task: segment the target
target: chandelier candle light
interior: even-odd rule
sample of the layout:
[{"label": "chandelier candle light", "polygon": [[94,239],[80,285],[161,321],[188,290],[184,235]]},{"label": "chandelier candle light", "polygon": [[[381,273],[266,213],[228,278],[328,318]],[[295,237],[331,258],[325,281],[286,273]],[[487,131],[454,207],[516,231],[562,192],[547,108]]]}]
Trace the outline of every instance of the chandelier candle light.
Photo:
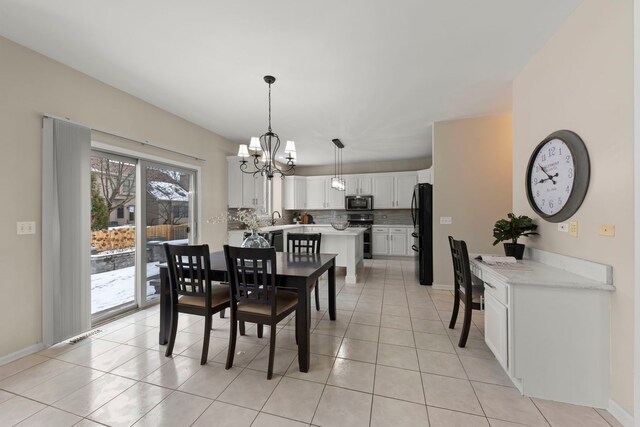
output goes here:
[{"label": "chandelier candle light", "polygon": [[[277,165],[276,160],[277,153],[280,146],[280,141],[278,135],[272,131],[271,124],[271,85],[276,81],[275,77],[266,75],[263,80],[269,85],[269,95],[268,100],[269,112],[268,131],[260,137],[252,137],[249,146],[245,144],[240,144],[238,154],[240,158],[240,168],[242,172],[255,175],[259,173],[263,176],[270,180],[277,172],[283,178],[288,175],[293,175],[295,171],[296,150],[294,141],[287,141],[284,150],[287,168],[282,169]],[[253,157],[254,170],[247,171],[249,157]]]},{"label": "chandelier candle light", "polygon": [[344,148],[344,144],[337,138],[332,140],[335,146],[334,149],[334,176],[331,180],[331,188],[340,191],[346,191],[346,184],[344,179],[342,175],[342,149]]}]

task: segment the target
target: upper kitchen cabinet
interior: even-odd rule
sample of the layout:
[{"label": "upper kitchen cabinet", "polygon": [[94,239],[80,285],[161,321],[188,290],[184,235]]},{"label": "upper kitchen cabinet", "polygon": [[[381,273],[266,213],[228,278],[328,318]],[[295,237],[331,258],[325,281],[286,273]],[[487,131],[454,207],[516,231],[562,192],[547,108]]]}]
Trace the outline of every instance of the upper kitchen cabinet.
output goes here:
[{"label": "upper kitchen cabinet", "polygon": [[346,186],[346,190],[344,195],[372,195],[372,175],[353,175],[351,176],[345,176]]},{"label": "upper kitchen cabinet", "polygon": [[325,209],[326,207],[325,193],[326,189],[326,178],[321,176],[317,176],[315,177],[310,177],[306,178],[306,195],[307,193],[306,208],[309,209]]},{"label": "upper kitchen cabinet", "polygon": [[418,178],[416,172],[412,172],[408,173],[400,173],[395,176],[395,208],[404,209],[410,209],[415,186],[418,182]]},{"label": "upper kitchen cabinet", "polygon": [[395,186],[395,179],[393,175],[389,174],[378,174],[373,176],[373,184],[372,188],[373,202],[374,209],[386,209],[395,207],[395,196],[394,192]]},{"label": "upper kitchen cabinet", "polygon": [[416,172],[400,172],[392,174],[379,174],[373,175],[373,189],[372,193],[374,197],[374,208],[377,209],[410,209],[414,187],[418,181]]},{"label": "upper kitchen cabinet", "polygon": [[262,213],[265,209],[265,178],[258,174],[255,176],[248,174],[242,172],[239,167],[239,157],[232,156],[227,158],[228,164],[228,208],[248,208],[255,209]]},{"label": "upper kitchen cabinet", "polygon": [[285,178],[284,187],[284,209],[291,210],[297,210],[306,209],[307,200],[306,183],[306,178],[299,176],[289,176]]},{"label": "upper kitchen cabinet", "polygon": [[306,188],[307,198],[306,209],[344,209],[344,192],[336,190],[331,187],[331,177],[325,176],[318,176],[314,177],[306,177]]}]

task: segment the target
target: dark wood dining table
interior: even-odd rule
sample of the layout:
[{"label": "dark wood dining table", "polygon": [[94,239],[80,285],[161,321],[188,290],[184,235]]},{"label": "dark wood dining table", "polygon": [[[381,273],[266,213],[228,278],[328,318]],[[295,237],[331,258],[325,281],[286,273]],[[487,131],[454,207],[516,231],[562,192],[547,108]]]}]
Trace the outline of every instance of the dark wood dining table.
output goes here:
[{"label": "dark wood dining table", "polygon": [[[298,351],[299,371],[308,373],[310,362],[310,327],[311,301],[310,294],[313,285],[323,273],[328,272],[328,310],[331,321],[336,319],[336,299],[335,260],[338,254],[325,254],[276,252],[276,259],[277,269],[276,284],[280,286],[297,289],[298,303],[296,317],[297,327],[299,332],[298,341]],[[160,321],[159,342],[162,346],[168,342],[170,327],[171,309],[167,268],[166,264],[160,264]],[[213,281],[227,282],[227,269],[223,251],[210,253],[210,276]]]}]

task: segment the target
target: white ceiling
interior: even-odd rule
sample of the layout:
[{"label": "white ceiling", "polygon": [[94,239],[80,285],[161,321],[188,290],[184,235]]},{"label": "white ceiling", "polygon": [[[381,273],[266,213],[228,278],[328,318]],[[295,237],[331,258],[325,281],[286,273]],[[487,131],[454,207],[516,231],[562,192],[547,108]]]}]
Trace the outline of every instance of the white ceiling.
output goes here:
[{"label": "white ceiling", "polygon": [[296,140],[299,165],[333,164],[333,138],[339,137],[345,144],[344,163],[411,158],[431,155],[431,123],[435,121],[506,112],[511,109],[511,81],[582,0],[329,0],[317,1],[285,0],[187,0],[179,1],[157,0],[0,0],[0,34],[241,144],[267,131],[267,86],[262,77],[268,73],[278,78],[272,89],[272,125],[283,140]]}]

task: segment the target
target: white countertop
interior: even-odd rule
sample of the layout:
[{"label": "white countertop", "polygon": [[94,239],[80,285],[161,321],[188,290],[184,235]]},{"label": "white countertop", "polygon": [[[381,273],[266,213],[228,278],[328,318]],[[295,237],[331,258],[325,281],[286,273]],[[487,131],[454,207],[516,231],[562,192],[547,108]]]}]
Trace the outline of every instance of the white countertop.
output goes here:
[{"label": "white countertop", "polygon": [[[322,228],[321,234],[334,235],[356,236],[365,232],[366,228],[354,227],[347,228],[343,231],[334,229],[330,224],[287,224],[285,225],[281,225],[269,226],[260,228],[260,232],[267,232],[279,230],[288,230],[302,228],[305,233],[310,228]],[[230,230],[230,232],[244,232],[248,230]]]},{"label": "white countertop", "polygon": [[612,291],[616,290],[613,285],[587,278],[568,271],[535,261],[527,260],[518,261],[518,264],[523,264],[527,266],[528,270],[510,270],[486,264],[474,257],[478,254],[470,255],[470,262],[475,266],[484,272],[488,272],[499,277],[508,284],[518,286],[518,285],[541,286]]}]

